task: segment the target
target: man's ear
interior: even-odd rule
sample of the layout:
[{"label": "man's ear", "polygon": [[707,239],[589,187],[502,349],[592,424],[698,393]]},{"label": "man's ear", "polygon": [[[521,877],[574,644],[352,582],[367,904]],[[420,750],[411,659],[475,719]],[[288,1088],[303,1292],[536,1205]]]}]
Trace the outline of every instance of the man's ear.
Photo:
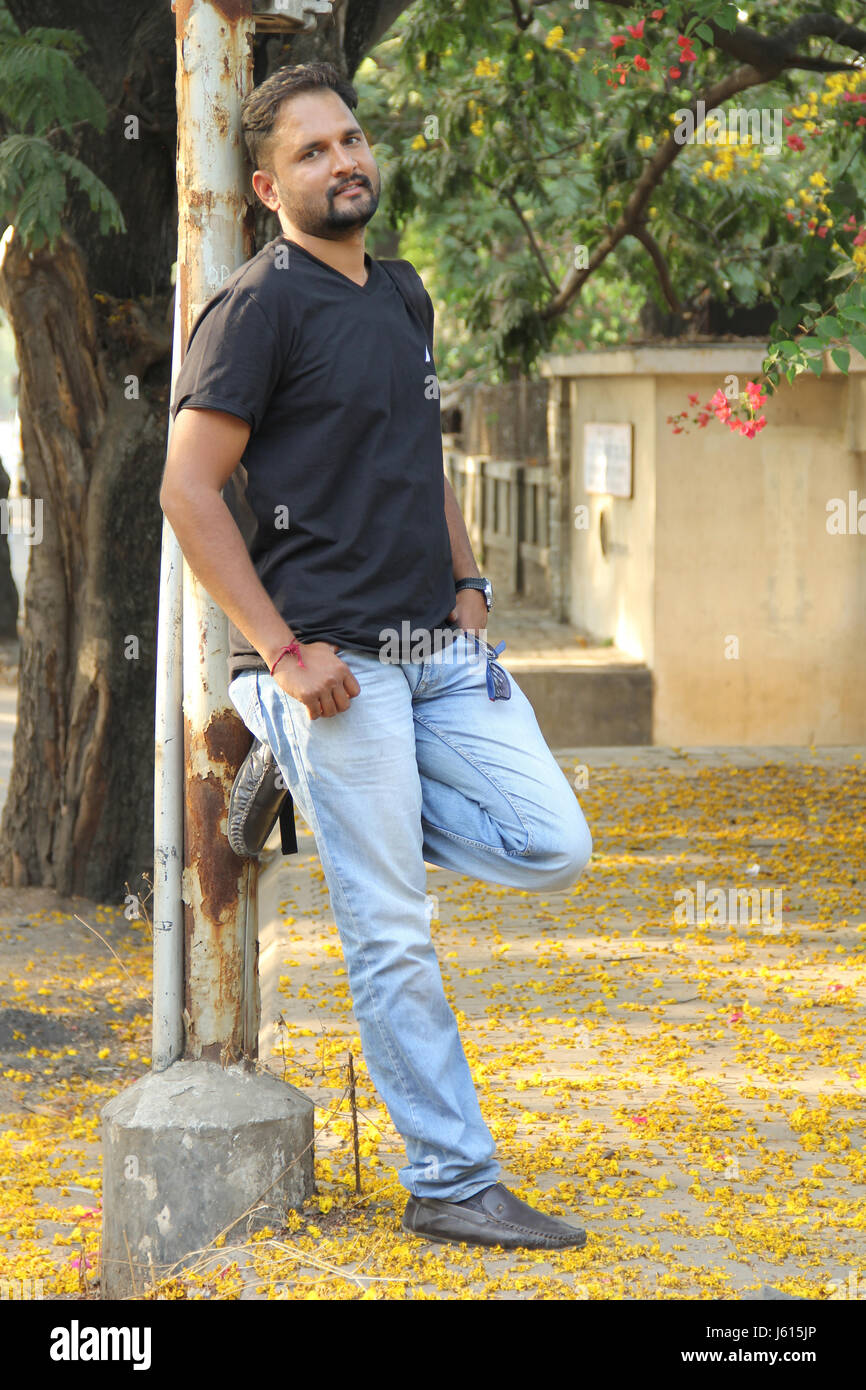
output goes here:
[{"label": "man's ear", "polygon": [[252,186],[255,193],[263,204],[271,210],[276,211],[279,201],[275,186],[273,177],[268,171],[256,170],[252,176]]}]

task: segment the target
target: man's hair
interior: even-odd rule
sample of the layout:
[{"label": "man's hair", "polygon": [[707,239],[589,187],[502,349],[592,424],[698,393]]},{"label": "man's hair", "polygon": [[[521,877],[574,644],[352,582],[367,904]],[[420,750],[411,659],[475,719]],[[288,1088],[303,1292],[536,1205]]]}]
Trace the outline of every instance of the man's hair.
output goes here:
[{"label": "man's hair", "polygon": [[282,66],[245,97],[241,110],[242,128],[247,149],[253,171],[260,168],[270,155],[269,141],[282,103],[300,92],[331,89],[336,92],[348,107],[354,110],[358,103],[358,95],[352,84],[330,62],[313,62]]}]

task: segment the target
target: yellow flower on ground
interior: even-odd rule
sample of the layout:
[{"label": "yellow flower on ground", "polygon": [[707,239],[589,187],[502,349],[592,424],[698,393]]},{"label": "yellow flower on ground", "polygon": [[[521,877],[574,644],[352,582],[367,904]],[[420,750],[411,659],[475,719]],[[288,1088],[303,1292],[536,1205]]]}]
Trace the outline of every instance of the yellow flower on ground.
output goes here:
[{"label": "yellow flower on ground", "polygon": [[548,34],[545,39],[545,47],[550,48],[559,46],[564,38],[564,30],[561,25],[556,25]]}]

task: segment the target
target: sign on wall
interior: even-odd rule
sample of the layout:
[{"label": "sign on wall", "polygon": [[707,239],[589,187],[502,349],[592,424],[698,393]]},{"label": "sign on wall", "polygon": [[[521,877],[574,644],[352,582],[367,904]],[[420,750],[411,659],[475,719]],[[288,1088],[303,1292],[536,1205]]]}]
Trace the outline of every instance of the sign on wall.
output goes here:
[{"label": "sign on wall", "polygon": [[633,424],[613,424],[592,422],[584,424],[584,484],[586,492],[631,499],[633,484],[632,449]]}]

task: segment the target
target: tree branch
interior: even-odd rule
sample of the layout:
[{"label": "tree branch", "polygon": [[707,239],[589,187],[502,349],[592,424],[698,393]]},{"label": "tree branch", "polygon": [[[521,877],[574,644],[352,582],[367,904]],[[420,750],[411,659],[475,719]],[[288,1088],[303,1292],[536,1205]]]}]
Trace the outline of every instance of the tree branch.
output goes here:
[{"label": "tree branch", "polygon": [[[634,188],[622,215],[614,228],[610,230],[591,257],[587,267],[570,271],[551,301],[541,311],[541,318],[547,320],[562,314],[569,304],[579,293],[583,285],[610,254],[624,237],[633,233],[642,225],[650,197],[670,166],[686,147],[675,140],[671,131],[659,149],[649,161]],[[710,110],[740,91],[764,83],[765,77],[752,66],[745,66],[730,74],[712,88],[701,98],[705,103],[705,110]],[[692,113],[697,114],[697,99],[691,106]]]},{"label": "tree branch", "polygon": [[[829,38],[840,45],[861,53],[866,52],[866,30],[860,29],[833,15],[824,12],[800,17],[772,35],[764,35],[749,25],[738,23],[733,32],[723,29],[713,21],[707,21],[712,32],[714,47],[744,63],[748,63],[762,73],[765,81],[777,77],[782,71],[796,69],[831,72],[859,70],[854,64],[814,58],[796,51],[802,40],[817,36]],[[632,7],[627,0],[595,0],[601,4],[619,9]],[[683,15],[684,24],[689,16]]]},{"label": "tree branch", "polygon": [[543,253],[535,235],[513,193],[500,188],[474,171],[474,177],[495,194],[503,194],[521,223],[528,238],[531,249],[544,275],[554,294],[558,294],[559,288],[544,259]]},{"label": "tree branch", "polygon": [[520,30],[526,30],[532,22],[532,15],[524,16],[521,11],[520,7],[519,0],[511,0],[512,9],[517,24]]},{"label": "tree branch", "polygon": [[631,229],[628,234],[640,241],[648,251],[655,267],[661,287],[670,308],[677,314],[682,314],[683,310],[672,283],[667,265],[660,247],[648,229],[643,224]]}]

